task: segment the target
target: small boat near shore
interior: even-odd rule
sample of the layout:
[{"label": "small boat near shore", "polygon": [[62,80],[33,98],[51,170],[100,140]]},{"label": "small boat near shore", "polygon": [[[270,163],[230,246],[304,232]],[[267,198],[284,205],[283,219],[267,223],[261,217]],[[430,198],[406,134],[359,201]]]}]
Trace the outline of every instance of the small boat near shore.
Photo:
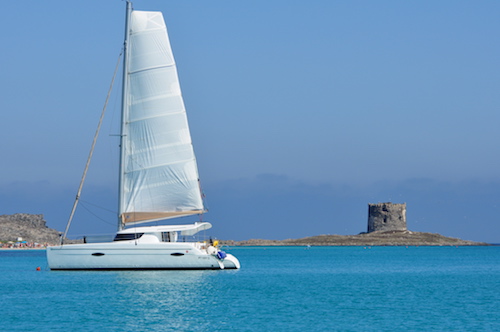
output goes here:
[{"label": "small boat near shore", "polygon": [[[127,1],[124,53],[120,148],[118,231],[112,242],[65,244],[47,247],[48,266],[52,270],[167,269],[239,269],[240,264],[237,258],[221,250],[217,241],[187,242],[180,241],[181,237],[189,237],[213,227],[208,221],[185,225],[136,226],[141,224],[155,222],[192,215],[200,215],[206,212],[199,182],[198,170],[174,59],[162,13],[158,12],[132,10],[131,2]],[[81,184],[79,194],[62,240],[66,235],[81,191]]]}]

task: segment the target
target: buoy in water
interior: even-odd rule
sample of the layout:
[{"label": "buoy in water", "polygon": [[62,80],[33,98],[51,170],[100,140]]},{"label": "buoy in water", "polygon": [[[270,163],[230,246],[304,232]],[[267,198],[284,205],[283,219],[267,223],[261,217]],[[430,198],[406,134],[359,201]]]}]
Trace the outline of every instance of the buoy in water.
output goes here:
[{"label": "buoy in water", "polygon": [[41,268],[39,267],[36,268],[37,271],[41,271]]}]

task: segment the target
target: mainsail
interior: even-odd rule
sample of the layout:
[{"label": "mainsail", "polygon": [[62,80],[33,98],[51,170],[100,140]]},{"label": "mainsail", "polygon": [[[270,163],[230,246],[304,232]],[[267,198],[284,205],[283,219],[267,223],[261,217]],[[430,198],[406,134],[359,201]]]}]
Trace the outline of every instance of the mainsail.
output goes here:
[{"label": "mainsail", "polygon": [[198,172],[175,63],[162,13],[158,12],[132,11],[130,15],[126,41],[126,53],[124,69],[124,93],[122,117],[121,183],[120,206],[119,216],[123,225],[201,213],[204,209],[199,182]]}]

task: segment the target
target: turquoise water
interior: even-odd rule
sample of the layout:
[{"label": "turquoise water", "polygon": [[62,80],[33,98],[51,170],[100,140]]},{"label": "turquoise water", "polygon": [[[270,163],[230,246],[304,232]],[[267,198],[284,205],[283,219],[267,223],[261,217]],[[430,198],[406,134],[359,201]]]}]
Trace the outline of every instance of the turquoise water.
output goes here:
[{"label": "turquoise water", "polygon": [[[229,250],[242,262],[242,269],[237,271],[142,271],[70,272],[46,270],[45,251],[0,251],[1,319],[0,328],[4,330],[49,331],[399,331],[500,331],[500,247],[314,247],[307,249],[300,247],[242,247]],[[39,265],[43,270],[35,271]]]}]

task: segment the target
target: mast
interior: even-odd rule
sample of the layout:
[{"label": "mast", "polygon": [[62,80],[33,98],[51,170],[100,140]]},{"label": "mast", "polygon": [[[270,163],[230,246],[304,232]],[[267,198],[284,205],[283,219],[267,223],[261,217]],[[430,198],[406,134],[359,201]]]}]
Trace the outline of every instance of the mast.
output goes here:
[{"label": "mast", "polygon": [[123,139],[126,134],[126,126],[129,100],[128,99],[128,56],[129,50],[128,46],[129,40],[129,25],[132,9],[132,5],[131,1],[127,0],[126,5],[125,33],[123,50],[124,58],[123,62],[122,93],[121,125],[120,136],[120,150],[119,173],[119,187],[118,220],[118,231],[124,229],[124,224],[121,218],[122,211],[124,210],[124,187],[123,185],[124,163],[125,152],[124,139]]}]

